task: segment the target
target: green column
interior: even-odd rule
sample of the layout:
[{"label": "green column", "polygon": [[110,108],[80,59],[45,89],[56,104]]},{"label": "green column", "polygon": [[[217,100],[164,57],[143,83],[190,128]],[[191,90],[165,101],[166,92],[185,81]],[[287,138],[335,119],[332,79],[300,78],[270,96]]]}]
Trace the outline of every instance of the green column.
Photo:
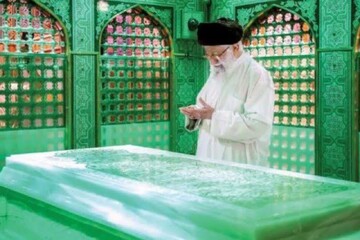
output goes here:
[{"label": "green column", "polygon": [[353,49],[351,45],[351,17],[352,7],[351,0],[336,1],[332,0],[320,0],[319,24],[320,28],[318,55],[318,72],[316,112],[316,167],[315,172],[319,175],[348,180],[358,181],[358,168],[356,156],[358,151],[356,143],[357,139],[355,124],[355,110],[354,89],[355,87],[353,75]]},{"label": "green column", "polygon": [[95,34],[95,6],[96,4],[94,0],[72,0],[72,33],[73,37],[72,44],[72,55],[71,59],[73,64],[72,72],[73,100],[73,140],[74,148],[79,148],[94,147],[96,143],[96,126],[95,122],[96,118],[95,111],[95,93],[96,61],[97,53],[94,52],[95,44],[94,40]]}]

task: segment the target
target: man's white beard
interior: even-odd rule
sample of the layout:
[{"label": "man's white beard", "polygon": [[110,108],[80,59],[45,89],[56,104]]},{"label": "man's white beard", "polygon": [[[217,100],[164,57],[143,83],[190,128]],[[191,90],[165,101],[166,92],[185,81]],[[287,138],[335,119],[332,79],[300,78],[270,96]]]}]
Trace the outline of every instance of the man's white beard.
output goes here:
[{"label": "man's white beard", "polygon": [[225,65],[219,64],[215,65],[210,65],[210,73],[215,76],[217,76],[218,75],[226,72],[226,68],[223,66]]},{"label": "man's white beard", "polygon": [[220,61],[215,65],[210,65],[210,75],[223,81],[226,75],[226,74],[229,70],[236,60],[236,58],[232,55],[228,55],[224,60]]}]

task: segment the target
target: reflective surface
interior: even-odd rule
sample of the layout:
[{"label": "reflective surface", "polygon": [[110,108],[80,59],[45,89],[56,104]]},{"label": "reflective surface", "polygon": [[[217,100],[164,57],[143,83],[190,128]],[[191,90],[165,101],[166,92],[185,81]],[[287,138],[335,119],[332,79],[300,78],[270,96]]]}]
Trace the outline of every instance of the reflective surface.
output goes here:
[{"label": "reflective surface", "polygon": [[86,240],[107,239],[105,240],[135,239],[131,237],[104,227],[90,220],[81,218],[77,216],[43,203],[0,187],[0,239],[13,240]]},{"label": "reflective surface", "polygon": [[203,161],[191,156],[164,151],[130,146],[95,148],[46,153],[15,155],[8,158],[6,165],[0,174],[0,185],[26,195],[79,217],[90,220],[101,226],[108,227],[115,234],[125,233],[138,238],[145,239],[262,239],[296,238],[301,239],[310,237],[315,239],[345,234],[360,230],[360,186],[356,183],[348,182],[240,164]]}]

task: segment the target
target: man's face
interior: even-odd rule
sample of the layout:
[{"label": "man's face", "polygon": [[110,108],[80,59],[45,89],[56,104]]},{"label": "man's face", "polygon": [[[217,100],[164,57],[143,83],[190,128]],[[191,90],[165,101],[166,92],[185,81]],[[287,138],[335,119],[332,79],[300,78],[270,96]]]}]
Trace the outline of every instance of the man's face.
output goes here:
[{"label": "man's face", "polygon": [[216,73],[220,72],[224,72],[231,64],[234,60],[234,58],[232,50],[232,45],[221,45],[217,46],[206,46],[204,47],[205,53],[206,58],[208,59],[211,65],[211,67]]}]

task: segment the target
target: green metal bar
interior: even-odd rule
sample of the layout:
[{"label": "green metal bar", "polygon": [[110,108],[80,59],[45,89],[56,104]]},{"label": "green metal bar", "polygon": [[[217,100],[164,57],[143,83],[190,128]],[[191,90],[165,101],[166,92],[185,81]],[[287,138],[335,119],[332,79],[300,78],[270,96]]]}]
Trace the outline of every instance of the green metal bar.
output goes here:
[{"label": "green metal bar", "polygon": [[319,52],[334,52],[332,51],[341,52],[352,52],[355,50],[351,47],[343,47],[339,48],[317,48],[316,51]]},{"label": "green metal bar", "polygon": [[70,52],[71,55],[81,55],[79,56],[84,55],[95,55],[95,56],[99,55],[99,52]]}]

